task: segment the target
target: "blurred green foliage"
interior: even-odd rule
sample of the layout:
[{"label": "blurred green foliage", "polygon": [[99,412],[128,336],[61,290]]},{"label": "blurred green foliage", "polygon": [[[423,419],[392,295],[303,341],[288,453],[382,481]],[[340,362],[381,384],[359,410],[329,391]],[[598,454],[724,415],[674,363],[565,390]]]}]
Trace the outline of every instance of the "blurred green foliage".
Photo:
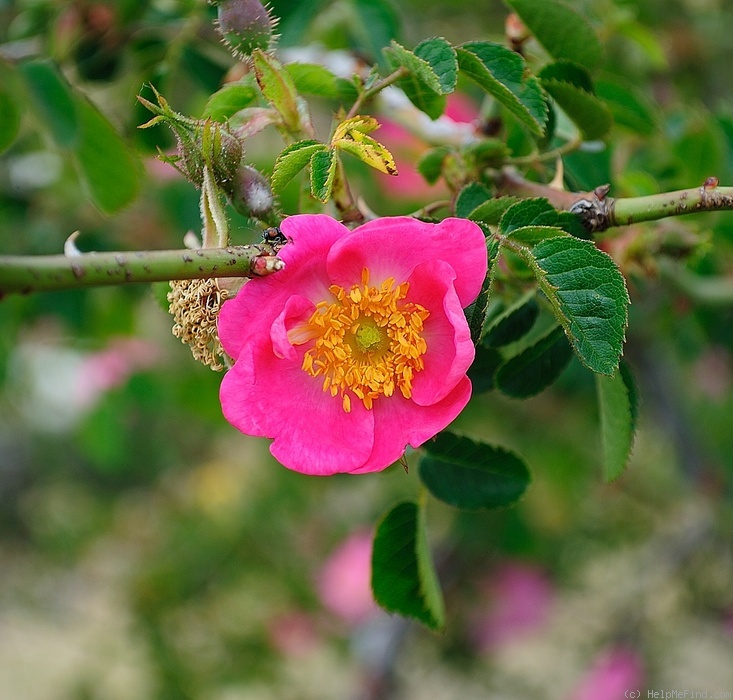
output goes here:
[{"label": "blurred green foliage", "polygon": [[[730,283],[733,213],[717,213],[648,225],[606,241],[629,280],[632,299],[627,355],[641,386],[640,430],[628,472],[610,486],[603,481],[593,376],[573,359],[554,388],[523,403],[482,392],[454,425],[455,431],[501,443],[535,465],[533,485],[515,508],[493,512],[458,512],[431,501],[431,530],[447,597],[449,625],[443,637],[383,620],[383,627],[353,629],[322,608],[315,583],[325,558],[348,533],[372,526],[393,503],[417,490],[416,462],[375,475],[315,479],[285,471],[267,454],[266,443],[239,435],[222,421],[217,396],[219,377],[196,364],[170,333],[170,321],[149,289],[132,287],[13,297],[0,300],[0,621],[10,641],[0,643],[4,693],[16,698],[193,699],[423,697],[441,687],[447,697],[565,698],[599,649],[623,640],[643,656],[648,686],[731,690],[733,588],[731,481],[733,474],[733,303],[710,304],[657,271],[647,251],[695,249],[686,269]],[[150,117],[134,98],[151,82],[183,113],[199,116],[234,64],[213,33],[213,9],[198,0],[91,2],[19,0],[0,3],[0,118],[4,127],[0,165],[0,251],[8,254],[57,253],[72,230],[81,230],[80,248],[95,250],[178,247],[186,230],[199,228],[198,192],[152,159],[156,149],[172,147],[165,128],[136,129]],[[576,4],[599,32],[607,55],[597,84],[616,121],[607,146],[578,152],[564,159],[567,187],[580,190],[611,182],[615,196],[633,196],[701,184],[708,175],[733,185],[733,77],[730,72],[733,9],[722,2],[587,0]],[[430,3],[346,2],[272,2],[281,21],[282,49],[314,42],[374,59],[393,38],[410,47],[427,36],[502,41],[506,7],[497,1],[480,10],[464,0]],[[83,191],[85,176],[59,146],[66,136],[61,102],[45,127],[14,67],[21,59],[53,60],[72,89],[120,131],[133,160],[145,164],[139,196],[115,217],[104,216]],[[487,653],[473,642],[472,628],[488,603],[482,588],[507,560],[526,562],[544,571],[556,590],[555,614],[533,637]],[[366,200],[392,214],[413,209],[385,195],[355,166]],[[281,142],[267,132],[248,152],[270,172]],[[236,243],[258,238],[248,221],[233,214]],[[619,86],[633,89],[636,101],[613,102]],[[383,680],[383,695],[369,695],[368,674]],[[509,124],[508,141],[520,151],[525,136]],[[368,644],[393,651],[389,661],[376,660]],[[132,337],[145,343],[135,352],[119,341]]]}]

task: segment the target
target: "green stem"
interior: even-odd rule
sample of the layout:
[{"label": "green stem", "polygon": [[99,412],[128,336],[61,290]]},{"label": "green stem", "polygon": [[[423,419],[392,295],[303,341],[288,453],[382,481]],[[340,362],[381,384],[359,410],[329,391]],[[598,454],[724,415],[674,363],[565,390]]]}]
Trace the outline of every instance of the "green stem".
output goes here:
[{"label": "green stem", "polygon": [[698,304],[710,306],[730,307],[733,303],[733,279],[717,277],[706,277],[696,274],[678,263],[668,258],[658,258],[657,265],[660,276],[666,283],[684,294]]},{"label": "green stem", "polygon": [[348,112],[344,119],[345,120],[352,118],[358,114],[362,106],[370,99],[387,87],[398,81],[399,79],[408,75],[409,71],[405,67],[400,67],[387,76],[376,82],[359,95]]},{"label": "green stem", "polygon": [[704,186],[640,197],[615,199],[609,203],[609,226],[624,226],[646,221],[658,220],[672,216],[706,211],[733,210],[733,187]]},{"label": "green stem", "polygon": [[554,160],[578,149],[583,142],[582,136],[579,136],[551,150],[543,152],[536,151],[525,156],[519,156],[506,159],[507,165],[531,165]]},{"label": "green stem", "polygon": [[146,283],[176,279],[198,279],[212,277],[248,277],[269,275],[285,266],[271,246],[260,244],[256,245],[190,250],[181,250],[87,253],[68,255],[30,256],[0,256],[0,298],[11,293],[24,293],[132,283]]}]

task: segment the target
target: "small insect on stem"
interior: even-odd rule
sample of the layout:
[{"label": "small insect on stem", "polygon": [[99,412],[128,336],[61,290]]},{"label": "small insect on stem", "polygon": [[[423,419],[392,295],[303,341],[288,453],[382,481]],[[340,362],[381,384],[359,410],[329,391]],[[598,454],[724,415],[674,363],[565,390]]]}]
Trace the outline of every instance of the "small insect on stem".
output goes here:
[{"label": "small insect on stem", "polygon": [[263,235],[263,242],[272,246],[277,250],[292,241],[283,233],[279,227],[271,227],[264,230]]}]

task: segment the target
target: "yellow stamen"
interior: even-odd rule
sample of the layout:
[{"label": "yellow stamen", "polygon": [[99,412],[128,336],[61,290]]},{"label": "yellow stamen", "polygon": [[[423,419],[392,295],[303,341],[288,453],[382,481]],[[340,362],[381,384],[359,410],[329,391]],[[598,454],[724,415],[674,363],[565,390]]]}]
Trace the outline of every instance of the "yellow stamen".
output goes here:
[{"label": "yellow stamen", "polygon": [[304,355],[302,369],[313,377],[323,376],[323,390],[334,396],[341,395],[344,412],[351,412],[352,395],[361,401],[368,411],[379,396],[393,396],[397,389],[408,400],[412,394],[412,384],[415,374],[424,368],[423,356],[427,351],[427,344],[421,333],[429,313],[421,304],[404,301],[410,286],[405,282],[397,286],[391,277],[378,286],[369,286],[369,270],[363,269],[361,285],[355,285],[348,291],[336,284],[328,288],[335,300],[319,302],[310,319],[293,337],[314,339],[314,345]]}]

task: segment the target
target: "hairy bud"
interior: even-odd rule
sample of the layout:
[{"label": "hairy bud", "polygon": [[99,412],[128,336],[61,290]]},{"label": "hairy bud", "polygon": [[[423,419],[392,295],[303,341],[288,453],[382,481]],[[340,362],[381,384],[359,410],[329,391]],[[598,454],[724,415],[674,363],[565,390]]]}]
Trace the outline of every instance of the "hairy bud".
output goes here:
[{"label": "hairy bud", "polygon": [[278,22],[277,18],[272,16],[269,8],[257,0],[215,0],[214,3],[217,7],[217,30],[225,44],[236,58],[243,59],[248,59],[256,48],[266,52],[271,49],[276,39],[275,30]]},{"label": "hairy bud", "polygon": [[275,199],[268,181],[262,174],[253,167],[242,163],[237,172],[230,194],[230,200],[233,207],[242,215],[266,221],[272,218],[275,208]]},{"label": "hairy bud", "polygon": [[138,95],[138,100],[156,116],[139,128],[146,128],[161,123],[167,124],[175,134],[179,152],[174,156],[159,155],[161,160],[174,166],[190,181],[198,187],[202,186],[204,178],[204,168],[207,166],[217,186],[226,192],[230,192],[243,156],[243,148],[240,139],[231,132],[227,124],[219,123],[210,119],[196,120],[185,116],[172,110],[165,98],[152,88],[158,101],[157,105]]}]

